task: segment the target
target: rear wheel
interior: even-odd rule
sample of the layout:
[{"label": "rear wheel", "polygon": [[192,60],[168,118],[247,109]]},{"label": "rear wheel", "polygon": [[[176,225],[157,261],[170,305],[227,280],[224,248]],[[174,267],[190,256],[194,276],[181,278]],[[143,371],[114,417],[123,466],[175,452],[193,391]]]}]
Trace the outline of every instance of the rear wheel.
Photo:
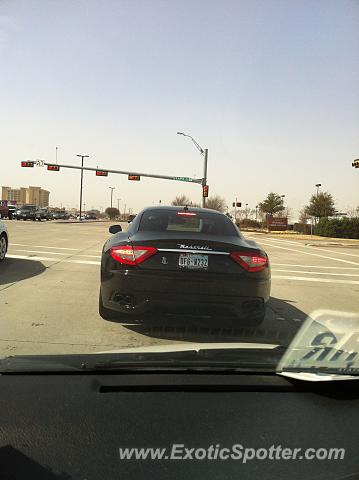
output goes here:
[{"label": "rear wheel", "polygon": [[5,234],[2,234],[0,237],[0,261],[3,261],[7,252],[8,244],[7,238]]}]

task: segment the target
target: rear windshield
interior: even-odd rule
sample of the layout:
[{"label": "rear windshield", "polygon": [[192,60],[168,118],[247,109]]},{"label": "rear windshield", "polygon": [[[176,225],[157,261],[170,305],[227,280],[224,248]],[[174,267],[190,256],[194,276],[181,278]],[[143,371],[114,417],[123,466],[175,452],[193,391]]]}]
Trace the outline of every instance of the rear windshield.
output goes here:
[{"label": "rear windshield", "polygon": [[163,210],[147,210],[142,215],[139,227],[139,231],[178,232],[183,232],[202,233],[214,235],[239,236],[231,220],[221,214],[207,212],[203,212]]}]

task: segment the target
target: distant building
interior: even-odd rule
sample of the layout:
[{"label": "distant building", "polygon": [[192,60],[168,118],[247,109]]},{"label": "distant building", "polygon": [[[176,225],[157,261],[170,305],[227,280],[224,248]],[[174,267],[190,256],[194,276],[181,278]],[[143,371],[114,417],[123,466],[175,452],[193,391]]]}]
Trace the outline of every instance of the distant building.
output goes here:
[{"label": "distant building", "polygon": [[32,204],[36,205],[40,207],[45,207],[49,206],[49,196],[50,192],[39,187],[33,186],[29,186],[28,188],[22,187],[15,189],[8,186],[2,186],[1,200],[6,200],[15,202],[19,205],[28,204]]}]

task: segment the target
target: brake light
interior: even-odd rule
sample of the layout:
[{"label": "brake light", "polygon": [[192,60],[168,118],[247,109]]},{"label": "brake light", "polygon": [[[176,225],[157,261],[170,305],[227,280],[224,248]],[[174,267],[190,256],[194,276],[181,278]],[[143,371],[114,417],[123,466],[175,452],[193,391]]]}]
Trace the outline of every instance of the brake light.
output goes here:
[{"label": "brake light", "polygon": [[250,272],[256,272],[261,271],[268,267],[268,258],[266,254],[262,252],[261,253],[241,252],[232,252],[230,256],[233,260],[239,264],[246,270]]},{"label": "brake light", "polygon": [[177,215],[182,216],[186,216],[190,217],[197,216],[197,214],[193,212],[177,212]]},{"label": "brake light", "polygon": [[115,247],[111,247],[110,254],[112,258],[122,264],[131,265],[135,265],[139,264],[156,253],[157,249],[153,247],[143,246],[119,246]]}]

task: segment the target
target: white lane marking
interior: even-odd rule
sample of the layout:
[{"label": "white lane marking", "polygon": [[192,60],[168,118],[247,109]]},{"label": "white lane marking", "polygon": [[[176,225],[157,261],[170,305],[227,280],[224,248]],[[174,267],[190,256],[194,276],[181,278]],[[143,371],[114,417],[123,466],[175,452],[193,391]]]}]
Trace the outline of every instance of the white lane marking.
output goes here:
[{"label": "white lane marking", "polygon": [[332,279],[316,278],[302,277],[292,276],[278,275],[274,275],[273,274],[272,279],[279,279],[288,280],[299,281],[316,282],[327,283],[344,284],[355,285],[359,285],[359,281],[342,280],[338,279]]},{"label": "white lane marking", "polygon": [[90,255],[78,254],[69,252],[67,253],[68,252],[61,253],[63,252],[43,251],[35,250],[21,249],[11,248],[10,250],[15,252],[19,252],[38,253],[42,254],[59,255],[69,255],[86,257],[95,258],[100,258],[100,256],[98,255]]},{"label": "white lane marking", "polygon": [[320,275],[339,276],[359,277],[359,274],[345,273],[336,273],[326,272],[306,271],[296,270],[278,269],[272,269],[272,272],[285,272],[292,273],[309,274]]},{"label": "white lane marking", "polygon": [[331,260],[344,263],[355,265],[359,266],[359,263],[343,259],[326,256],[315,253],[307,252],[302,250],[298,250],[286,247],[284,247],[266,242],[260,242],[261,244],[269,246],[276,248],[294,252],[299,253],[306,255],[316,256],[322,258]]},{"label": "white lane marking", "polygon": [[[10,246],[20,246],[36,248],[44,248],[60,250],[80,251],[82,251],[85,249],[83,248],[80,249],[78,248],[58,247],[45,245],[40,245],[24,244],[12,243],[11,241]],[[101,253],[101,250],[86,250],[90,252]]]},{"label": "white lane marking", "polygon": [[[359,258],[359,255],[345,252],[328,250],[329,249],[324,248],[319,245],[318,247],[307,245],[304,244],[299,242],[290,241],[282,239],[269,239],[270,241],[275,242],[288,244],[292,244],[300,246],[303,248],[309,249],[316,250],[320,247],[320,251],[348,256],[351,256]],[[339,247],[342,248],[346,248],[344,247]],[[359,248],[359,244],[358,242],[358,246]]]},{"label": "white lane marking", "polygon": [[35,256],[18,255],[14,255],[10,254],[11,255],[6,255],[6,258],[23,259],[35,261],[52,261],[58,263],[64,263],[62,262],[78,264],[96,265],[100,265],[102,263],[98,261],[92,261],[69,259],[60,259],[47,257]]},{"label": "white lane marking", "polygon": [[352,267],[332,266],[312,265],[295,264],[291,264],[273,263],[271,261],[271,265],[280,266],[292,267],[309,268],[331,269],[348,270],[359,270],[359,267]]}]

